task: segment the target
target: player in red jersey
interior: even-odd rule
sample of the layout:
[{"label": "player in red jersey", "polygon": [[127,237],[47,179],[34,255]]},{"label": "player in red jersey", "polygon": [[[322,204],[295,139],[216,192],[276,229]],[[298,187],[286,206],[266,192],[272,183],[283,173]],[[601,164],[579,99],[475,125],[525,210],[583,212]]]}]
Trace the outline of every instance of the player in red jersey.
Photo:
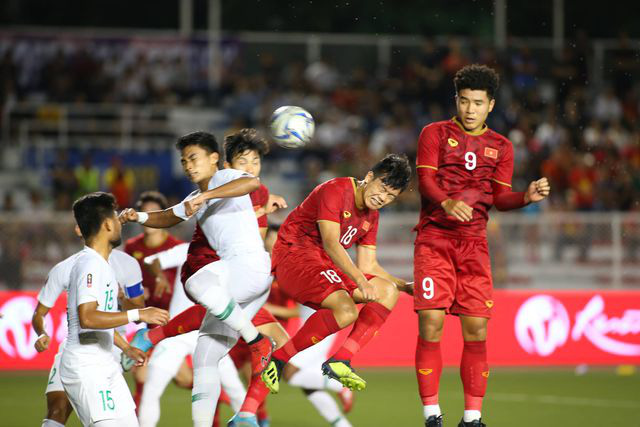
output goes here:
[{"label": "player in red jersey", "polygon": [[[317,186],[301,204],[289,214],[281,228],[272,254],[272,268],[281,289],[297,301],[317,310],[286,345],[274,353],[272,361],[261,376],[272,392],[277,392],[284,365],[296,354],[355,322],[354,328],[342,347],[322,365],[323,373],[351,389],[363,390],[367,383],[354,373],[350,365],[351,357],[371,339],[384,322],[397,301],[399,288],[406,289],[406,282],[387,273],[376,261],[376,243],[379,209],[393,201],[408,185],[411,175],[411,169],[406,157],[393,154],[387,156],[373,167],[362,181],[347,177],[333,179]],[[357,244],[357,259],[355,265],[345,250]],[[359,314],[356,303],[366,303]]]},{"label": "player in red jersey", "polygon": [[[127,240],[125,244],[124,251],[136,258],[142,270],[143,278],[143,286],[145,290],[146,304],[152,306],[168,310],[173,290],[173,285],[177,269],[163,270],[163,274],[155,276],[147,269],[144,263],[144,258],[153,254],[167,250],[184,242],[170,234],[167,230],[143,227],[143,232],[138,235]],[[136,204],[136,210],[144,212],[167,209],[168,203],[164,195],[156,191],[146,191],[141,194]]]},{"label": "player in red jersey", "polygon": [[[142,285],[145,292],[145,301],[146,305],[168,310],[173,290],[173,285],[177,269],[169,269],[155,276],[145,267],[143,258],[171,248],[184,242],[175,237],[165,230],[143,227],[143,232],[125,241],[124,251],[135,258],[140,265],[143,277]],[[168,208],[168,203],[164,195],[156,191],[146,191],[141,194],[136,204],[136,209],[145,212]],[[134,401],[138,407],[146,378],[147,366],[139,366],[132,370],[136,388],[134,395]],[[186,365],[180,369],[185,370]]]},{"label": "player in red jersey", "polygon": [[445,314],[450,313],[460,317],[464,342],[460,371],[464,391],[465,411],[459,427],[482,427],[481,408],[489,374],[486,352],[486,333],[492,307],[492,281],[486,235],[488,212],[493,204],[500,211],[520,208],[530,203],[542,201],[551,191],[546,178],[533,181],[525,192],[512,192],[511,185],[513,166],[513,145],[508,139],[488,128],[485,121],[495,104],[498,76],[494,70],[486,66],[470,65],[458,71],[455,78],[457,116],[449,120],[430,124],[424,128],[419,138],[417,164],[422,205],[415,244],[414,261],[414,307],[418,314],[419,334],[416,352],[416,374],[427,427],[442,426],[442,416],[438,402],[438,389],[442,366],[440,342]]}]

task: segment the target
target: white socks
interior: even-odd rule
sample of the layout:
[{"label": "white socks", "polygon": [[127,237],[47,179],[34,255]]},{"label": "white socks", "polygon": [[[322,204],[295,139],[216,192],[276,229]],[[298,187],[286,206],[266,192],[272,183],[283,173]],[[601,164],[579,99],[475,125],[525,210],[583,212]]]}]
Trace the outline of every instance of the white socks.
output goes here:
[{"label": "white socks", "polygon": [[475,410],[466,410],[464,411],[463,420],[465,422],[469,422],[480,419],[481,417],[481,411]]},{"label": "white socks", "polygon": [[436,416],[436,417],[441,415],[441,410],[439,404],[434,404],[436,405],[427,405],[423,406],[424,418],[427,419],[431,416]]},{"label": "white socks", "polygon": [[[200,295],[197,295],[197,300],[213,315],[234,330],[239,332],[242,337],[247,343],[253,341],[258,335],[258,330],[245,315],[241,307],[232,299],[227,290],[221,286],[214,285],[210,287]],[[189,283],[194,285],[190,287],[190,292],[194,295],[193,289],[200,289],[199,284],[192,284],[190,278]],[[194,277],[195,281],[201,277]]]},{"label": "white socks", "polygon": [[230,405],[234,413],[238,412],[242,405],[246,395],[246,391],[242,382],[239,377],[238,372],[230,356],[228,354],[220,360],[218,367],[219,367],[219,374],[222,387],[227,394],[230,400]]},{"label": "white socks", "polygon": [[43,421],[41,427],[64,427],[64,425],[53,420],[47,419],[43,419]]},{"label": "white socks", "polygon": [[342,384],[333,379],[329,379],[323,375],[320,369],[313,368],[299,369],[295,374],[293,374],[288,383],[293,386],[311,390],[328,390],[338,392],[342,390]]},{"label": "white socks", "polygon": [[160,403],[160,399],[166,387],[173,377],[171,373],[155,366],[149,366],[147,372],[147,376],[145,384],[138,409],[138,420],[141,427],[155,427],[160,419],[161,412]]},{"label": "white socks", "polygon": [[344,417],[333,398],[325,391],[316,391],[306,396],[312,405],[313,405],[323,418],[333,426],[340,427],[351,427],[351,424]]}]

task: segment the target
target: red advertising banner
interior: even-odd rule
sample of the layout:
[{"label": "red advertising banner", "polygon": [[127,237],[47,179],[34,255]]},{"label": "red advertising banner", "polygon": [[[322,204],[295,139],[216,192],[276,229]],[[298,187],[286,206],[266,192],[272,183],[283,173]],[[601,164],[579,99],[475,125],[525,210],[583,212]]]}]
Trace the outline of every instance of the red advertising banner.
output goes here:
[{"label": "red advertising banner", "polygon": [[[489,323],[487,343],[489,362],[492,366],[539,365],[575,365],[582,364],[607,365],[640,363],[640,291],[534,291],[496,290],[494,294],[493,316]],[[413,366],[417,337],[417,316],[413,311],[413,299],[404,294],[380,332],[354,360],[355,366]],[[454,316],[447,316],[441,346],[445,365],[454,366],[459,364],[462,348],[460,321]]]},{"label": "red advertising banner", "polygon": [[[493,317],[489,323],[488,351],[490,365],[495,366],[536,365],[575,365],[582,364],[605,365],[640,363],[640,291],[495,291]],[[4,316],[0,321],[0,370],[49,369],[60,343],[66,335],[66,296],[62,296],[46,317],[47,330],[52,339],[49,350],[38,354],[33,345],[37,337],[31,326],[31,317],[37,303],[36,292],[0,292],[0,312]],[[410,296],[403,295],[386,323],[375,338],[354,360],[355,366],[412,366],[417,336],[417,322]],[[459,365],[462,344],[459,320],[453,316],[447,316],[442,343],[444,362],[448,366]]]}]

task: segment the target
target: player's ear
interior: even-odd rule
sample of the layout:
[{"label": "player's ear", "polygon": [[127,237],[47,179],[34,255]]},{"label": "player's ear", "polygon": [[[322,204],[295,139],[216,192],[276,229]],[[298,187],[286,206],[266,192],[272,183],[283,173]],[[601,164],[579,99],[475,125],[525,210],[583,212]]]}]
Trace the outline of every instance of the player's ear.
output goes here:
[{"label": "player's ear", "polygon": [[374,173],[371,171],[369,171],[365,176],[363,181],[364,181],[365,184],[367,184],[373,181],[374,177]]},{"label": "player's ear", "polygon": [[210,158],[212,163],[217,165],[219,161],[219,153],[213,152],[210,154]]},{"label": "player's ear", "polygon": [[493,109],[495,105],[495,98],[491,98],[489,102],[489,110],[488,110],[490,113]]},{"label": "player's ear", "polygon": [[76,235],[78,236],[76,237],[83,237],[80,229],[78,225],[76,223],[74,229]]}]

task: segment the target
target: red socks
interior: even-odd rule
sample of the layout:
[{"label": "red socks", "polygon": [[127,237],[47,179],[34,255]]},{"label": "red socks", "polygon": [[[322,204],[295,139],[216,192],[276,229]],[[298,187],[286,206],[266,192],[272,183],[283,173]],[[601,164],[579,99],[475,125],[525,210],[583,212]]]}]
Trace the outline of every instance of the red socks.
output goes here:
[{"label": "red socks", "polygon": [[239,412],[246,412],[256,414],[260,405],[264,402],[269,392],[269,391],[259,375],[253,375],[245,398]]},{"label": "red socks", "polygon": [[483,398],[485,394],[487,386],[487,381],[489,374],[489,367],[487,362],[486,341],[475,341],[473,342],[464,342],[460,368],[460,375],[463,383],[465,406],[465,410],[474,410],[481,411]]},{"label": "red socks", "polygon": [[423,405],[434,405],[438,404],[438,398],[439,382],[442,370],[442,359],[440,346],[440,342],[429,342],[424,340],[419,336],[416,350],[415,361],[416,374],[418,383],[419,393],[422,399]]},{"label": "red socks", "polygon": [[269,418],[268,411],[267,412],[266,398],[259,407],[256,414],[259,421],[264,420]]},{"label": "red socks", "polygon": [[274,357],[286,363],[297,353],[315,344],[330,335],[340,330],[340,328],[335,319],[331,310],[325,309],[320,309],[310,317],[301,328],[284,346],[273,353]]},{"label": "red socks", "polygon": [[148,337],[153,344],[156,345],[162,340],[166,338],[172,337],[199,329],[206,314],[206,308],[200,305],[196,304],[177,315],[164,326],[151,329],[148,333]]},{"label": "red socks", "polygon": [[371,302],[366,304],[361,310],[355,323],[353,329],[345,341],[343,345],[332,357],[339,360],[349,360],[376,335],[379,329],[385,322],[391,311],[379,303],[375,302]]}]

